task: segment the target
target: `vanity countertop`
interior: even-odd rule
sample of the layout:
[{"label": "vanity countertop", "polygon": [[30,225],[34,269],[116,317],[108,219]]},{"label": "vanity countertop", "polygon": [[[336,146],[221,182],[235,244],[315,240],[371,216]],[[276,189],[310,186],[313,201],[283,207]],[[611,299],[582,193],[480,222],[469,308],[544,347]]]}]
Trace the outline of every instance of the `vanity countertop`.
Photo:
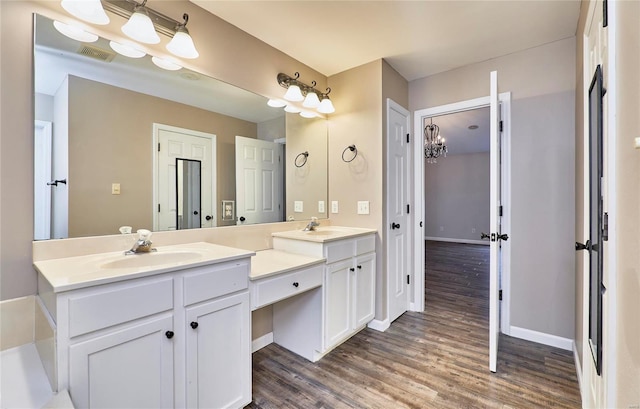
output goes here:
[{"label": "vanity countertop", "polygon": [[55,293],[81,288],[137,278],[194,267],[247,258],[256,254],[250,251],[203,242],[158,247],[156,252],[124,256],[124,251],[95,254],[34,262],[34,266],[50,284]]},{"label": "vanity countertop", "polygon": [[350,238],[376,233],[378,230],[366,228],[360,228],[337,226],[321,226],[312,231],[294,230],[272,233],[272,237],[300,240],[321,243]]},{"label": "vanity countertop", "polygon": [[256,280],[291,271],[324,263],[326,259],[306,256],[286,252],[279,250],[264,250],[256,252],[251,261],[251,267],[250,280]]}]

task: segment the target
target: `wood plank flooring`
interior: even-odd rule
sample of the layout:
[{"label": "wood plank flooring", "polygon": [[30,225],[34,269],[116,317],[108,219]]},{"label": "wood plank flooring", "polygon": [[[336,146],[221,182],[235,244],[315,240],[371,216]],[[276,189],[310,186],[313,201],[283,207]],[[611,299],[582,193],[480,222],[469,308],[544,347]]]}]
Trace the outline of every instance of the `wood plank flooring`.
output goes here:
[{"label": "wood plank flooring", "polygon": [[386,332],[365,329],[317,362],[312,363],[275,344],[270,345],[253,354],[253,401],[247,408],[257,409],[280,408],[544,408],[580,408],[580,399],[572,352],[565,351],[501,335],[498,356],[498,373],[492,374],[488,369],[488,246],[435,242],[426,244],[426,313],[408,312],[396,320]]}]

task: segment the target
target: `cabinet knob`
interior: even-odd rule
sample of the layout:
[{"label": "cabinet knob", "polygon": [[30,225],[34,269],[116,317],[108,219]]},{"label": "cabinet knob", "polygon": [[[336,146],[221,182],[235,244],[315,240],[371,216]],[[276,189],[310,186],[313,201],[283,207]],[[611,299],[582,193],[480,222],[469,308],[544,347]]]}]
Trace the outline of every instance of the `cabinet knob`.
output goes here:
[{"label": "cabinet knob", "polygon": [[362,269],[362,266],[360,265],[357,266],[358,269]]},{"label": "cabinet knob", "polygon": [[192,322],[191,321],[190,325],[192,329],[194,329],[198,328],[198,324],[199,326],[198,322],[194,322],[196,321]]},{"label": "cabinet knob", "polygon": [[173,338],[174,334],[174,332],[172,331],[166,331],[165,334],[165,336],[169,339]]},{"label": "cabinet knob", "polygon": [[297,288],[298,286],[299,288],[299,283],[297,282],[293,282],[293,284],[292,285]]},{"label": "cabinet knob", "polygon": [[349,269],[352,273],[353,272],[355,271],[355,267],[354,269],[353,267]]}]

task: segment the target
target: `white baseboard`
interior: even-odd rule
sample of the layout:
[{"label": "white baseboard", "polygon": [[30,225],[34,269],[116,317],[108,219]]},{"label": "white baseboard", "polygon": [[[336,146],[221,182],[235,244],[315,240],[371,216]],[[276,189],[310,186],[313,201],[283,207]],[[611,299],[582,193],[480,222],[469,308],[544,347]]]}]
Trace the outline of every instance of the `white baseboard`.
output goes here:
[{"label": "white baseboard", "polygon": [[570,351],[573,351],[573,340],[553,335],[518,327],[512,326],[510,328],[510,336],[546,345],[551,346]]},{"label": "white baseboard", "polygon": [[[574,360],[576,368],[576,372],[579,385],[579,390],[582,398],[583,396],[583,388],[582,369],[580,360],[575,341],[572,343],[572,347],[574,356]],[[584,398],[582,401],[585,402]]]},{"label": "white baseboard", "polygon": [[252,343],[252,353],[257,351],[267,346],[272,343],[273,343],[273,332],[271,332],[253,340]]},{"label": "white baseboard", "polygon": [[384,320],[377,320],[375,319],[369,322],[368,325],[369,328],[382,332],[386,331],[390,326],[390,322],[389,322],[388,318]]},{"label": "white baseboard", "polygon": [[460,243],[467,244],[471,244],[488,245],[491,243],[487,240],[479,240],[463,239],[451,238],[435,237],[425,236],[425,240],[435,241],[448,242]]}]

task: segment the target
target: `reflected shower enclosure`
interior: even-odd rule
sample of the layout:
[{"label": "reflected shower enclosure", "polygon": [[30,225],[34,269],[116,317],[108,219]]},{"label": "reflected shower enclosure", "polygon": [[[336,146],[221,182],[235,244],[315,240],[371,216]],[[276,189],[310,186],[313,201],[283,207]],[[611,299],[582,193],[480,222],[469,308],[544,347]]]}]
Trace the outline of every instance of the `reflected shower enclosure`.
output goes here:
[{"label": "reflected shower enclosure", "polygon": [[176,158],[176,215],[177,219],[176,222],[177,229],[201,228],[201,161],[195,160]]}]

